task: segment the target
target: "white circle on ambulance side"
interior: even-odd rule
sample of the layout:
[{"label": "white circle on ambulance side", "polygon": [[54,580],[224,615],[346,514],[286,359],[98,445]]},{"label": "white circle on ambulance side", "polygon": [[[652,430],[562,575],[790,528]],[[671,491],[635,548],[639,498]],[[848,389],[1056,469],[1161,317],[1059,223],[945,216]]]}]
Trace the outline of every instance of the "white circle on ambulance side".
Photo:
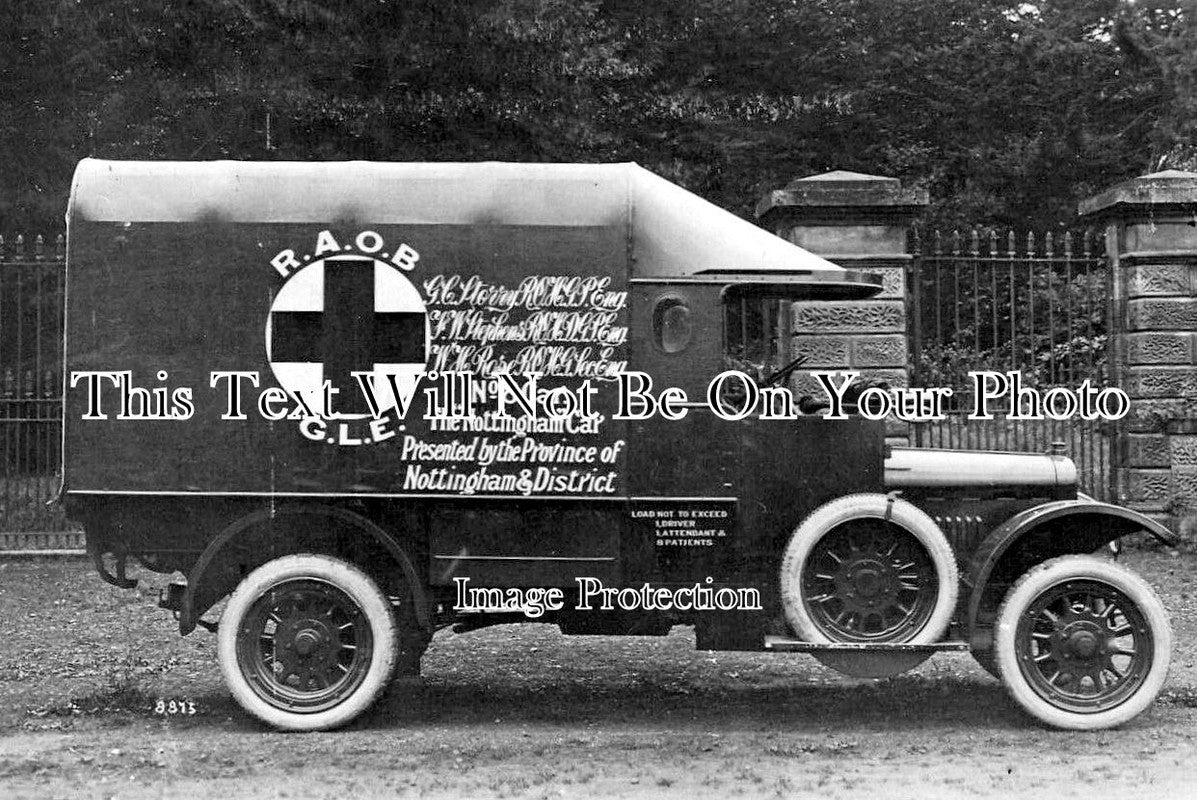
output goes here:
[{"label": "white circle on ambulance side", "polygon": [[[367,373],[380,414],[397,407],[396,393],[410,398],[429,360],[430,329],[425,306],[419,292],[401,271],[381,260],[359,256],[335,256],[316,261],[293,274],[278,292],[271,306],[265,332],[267,357],[279,387],[303,399],[314,414],[326,418],[359,419],[369,416],[369,406],[354,372]],[[326,409],[324,385],[327,380],[336,391]]]}]

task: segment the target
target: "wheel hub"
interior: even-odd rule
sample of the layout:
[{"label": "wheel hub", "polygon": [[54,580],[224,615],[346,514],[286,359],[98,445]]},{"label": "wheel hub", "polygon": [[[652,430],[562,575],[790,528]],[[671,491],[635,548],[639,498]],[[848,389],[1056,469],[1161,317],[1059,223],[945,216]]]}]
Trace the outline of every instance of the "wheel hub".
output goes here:
[{"label": "wheel hub", "polygon": [[308,628],[296,635],[295,640],[295,650],[302,656],[307,656],[311,654],[314,649],[320,645],[320,635],[318,631]]},{"label": "wheel hub", "polygon": [[337,655],[341,648],[340,637],[321,620],[312,618],[300,618],[285,621],[278,634],[278,640],[282,641],[284,650],[294,654],[304,667],[326,669],[335,663]]},{"label": "wheel hub", "polygon": [[1064,632],[1061,638],[1062,650],[1064,657],[1073,660],[1092,660],[1095,656],[1104,655],[1105,645],[1104,638],[1092,623],[1081,622],[1069,626]]},{"label": "wheel hub", "polygon": [[891,599],[895,592],[896,578],[893,567],[873,559],[863,559],[846,564],[838,578],[837,582],[843,595],[854,600],[856,605],[862,605],[869,608],[873,608]]}]

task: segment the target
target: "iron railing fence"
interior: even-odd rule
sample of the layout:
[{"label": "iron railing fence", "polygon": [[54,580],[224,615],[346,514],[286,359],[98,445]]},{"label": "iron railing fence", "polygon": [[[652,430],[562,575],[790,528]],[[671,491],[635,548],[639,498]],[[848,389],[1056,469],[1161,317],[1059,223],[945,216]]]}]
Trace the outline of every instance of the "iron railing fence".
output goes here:
[{"label": "iron railing fence", "polygon": [[1110,276],[1102,237],[1092,230],[1040,235],[981,229],[945,234],[915,230],[910,235],[911,262],[908,277],[908,315],[912,383],[917,386],[944,386],[954,390],[945,420],[912,425],[915,446],[1044,452],[1060,441],[1078,466],[1082,491],[1104,500],[1111,496],[1111,425],[1100,420],[1006,420],[1010,405],[999,399],[987,403],[996,420],[972,419],[975,383],[968,375],[973,371],[1017,372],[1023,386],[1043,391],[1053,387],[1080,388],[1086,383],[1098,390],[1108,385],[1107,352]]},{"label": "iron railing fence", "polygon": [[[64,240],[60,234],[49,245],[41,235],[28,243],[22,235],[9,242],[0,236],[0,532],[22,534],[21,542],[28,548],[40,533],[58,534],[71,529],[59,505],[48,505],[58,492],[61,461],[61,408],[64,289]],[[47,548],[59,540],[48,535],[43,537]]]}]

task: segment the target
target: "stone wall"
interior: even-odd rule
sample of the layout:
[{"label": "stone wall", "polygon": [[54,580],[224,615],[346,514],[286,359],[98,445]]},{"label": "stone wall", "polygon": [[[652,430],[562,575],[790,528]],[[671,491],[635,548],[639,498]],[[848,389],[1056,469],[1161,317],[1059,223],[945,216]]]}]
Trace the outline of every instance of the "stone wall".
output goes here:
[{"label": "stone wall", "polygon": [[1136,178],[1082,203],[1080,211],[1104,223],[1113,274],[1113,306],[1110,354],[1113,377],[1131,398],[1131,412],[1119,427],[1116,451],[1118,501],[1157,518],[1191,541],[1197,541],[1197,174],[1170,171]]},{"label": "stone wall", "polygon": [[[759,222],[776,234],[843,267],[882,275],[885,290],[869,300],[796,302],[793,306],[793,354],[809,356],[802,369],[857,369],[870,378],[885,380],[896,386],[909,385],[906,313],[906,275],[910,259],[905,245],[909,223],[927,206],[926,192],[905,190],[896,179],[839,171],[794,180],[784,188],[769,193],[757,204]],[[801,373],[794,380],[795,392],[823,396],[815,381]],[[907,442],[906,426],[894,421],[889,430],[892,442]]]}]

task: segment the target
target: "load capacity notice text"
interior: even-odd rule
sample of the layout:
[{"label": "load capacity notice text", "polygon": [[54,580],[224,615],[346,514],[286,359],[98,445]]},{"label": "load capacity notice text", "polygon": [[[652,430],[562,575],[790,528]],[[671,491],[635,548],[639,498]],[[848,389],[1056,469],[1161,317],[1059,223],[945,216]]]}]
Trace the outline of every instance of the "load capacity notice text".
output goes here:
[{"label": "load capacity notice text", "polygon": [[630,513],[633,520],[647,528],[651,528],[656,547],[707,547],[716,545],[718,541],[729,536],[732,519],[731,511],[727,508],[694,506],[678,507],[653,506],[633,509]]}]

